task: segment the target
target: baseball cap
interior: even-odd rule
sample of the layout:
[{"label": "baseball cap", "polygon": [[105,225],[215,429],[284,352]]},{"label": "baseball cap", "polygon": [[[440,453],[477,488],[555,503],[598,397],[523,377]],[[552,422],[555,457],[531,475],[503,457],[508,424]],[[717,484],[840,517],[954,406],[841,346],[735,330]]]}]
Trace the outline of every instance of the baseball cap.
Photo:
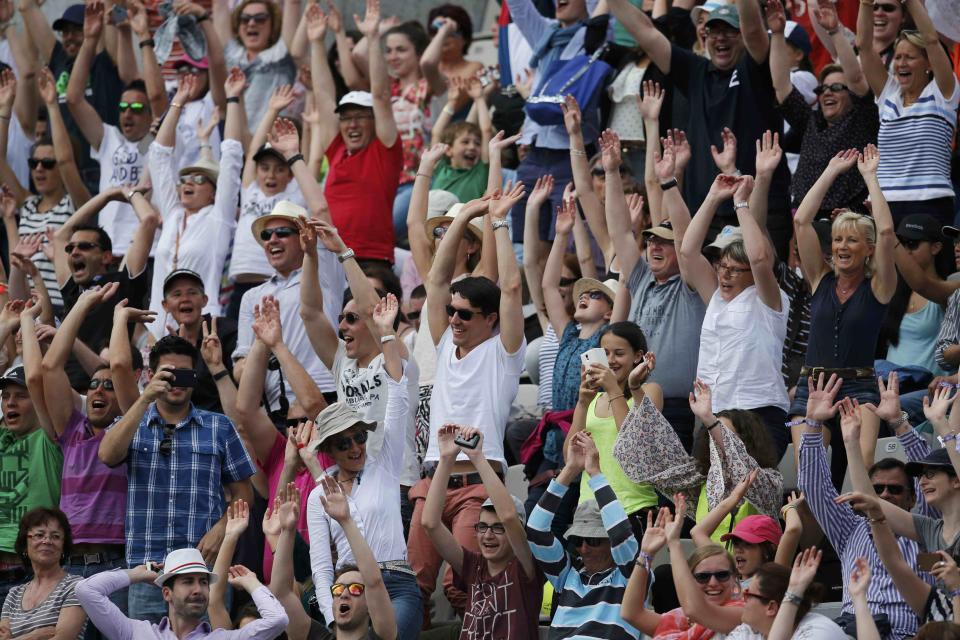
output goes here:
[{"label": "baseball cap", "polygon": [[913,240],[935,242],[941,242],[943,239],[943,233],[941,229],[941,224],[936,218],[929,214],[911,214],[902,219],[897,229],[896,236],[902,240]]},{"label": "baseball cap", "polygon": [[282,153],[276,149],[268,142],[263,145],[260,148],[253,157],[254,162],[256,162],[268,155],[279,159],[281,162],[286,163],[286,159]]},{"label": "baseball cap", "polygon": [[209,570],[200,551],[195,548],[176,549],[167,554],[164,563],[164,569],[154,581],[155,586],[162,588],[168,580],[178,575],[201,573],[208,575],[210,584],[217,582],[218,576]]},{"label": "baseball cap", "polygon": [[703,253],[709,257],[719,257],[722,252],[732,243],[738,241],[742,241],[743,237],[742,231],[739,227],[731,225],[725,225],[713,242],[703,248]]},{"label": "baseball cap", "polygon": [[85,4],[75,4],[67,7],[61,17],[53,22],[52,29],[59,32],[69,25],[83,26],[84,20]]},{"label": "baseball cap", "polygon": [[764,542],[769,542],[775,545],[779,543],[782,533],[779,524],[772,517],[765,515],[750,515],[739,521],[731,532],[721,536],[721,541],[725,542],[732,539],[738,539],[749,544],[758,544]]},{"label": "baseball cap", "polygon": [[192,280],[198,284],[203,292],[204,288],[204,283],[201,276],[197,272],[187,269],[180,268],[171,272],[164,278],[163,285],[163,293],[165,296],[173,281],[179,278],[186,278]]},{"label": "baseball cap", "polygon": [[[511,495],[514,505],[521,522],[525,525],[526,519],[525,507],[522,501],[518,497]],[[495,512],[495,507],[492,498],[488,498],[482,503],[481,508],[490,510]]]},{"label": "baseball cap", "polygon": [[738,11],[735,5],[727,4],[723,4],[710,12],[706,23],[708,26],[711,22],[720,21],[725,23],[739,31],[740,29],[740,20]]},{"label": "baseball cap", "polygon": [[719,0],[709,0],[702,5],[695,6],[691,9],[690,14],[691,19],[695,25],[700,13],[709,13],[723,5],[724,3]]},{"label": "baseball cap", "polygon": [[9,368],[0,379],[0,389],[4,388],[9,384],[15,384],[23,387],[27,386],[24,367],[22,365]]},{"label": "baseball cap", "polygon": [[794,21],[786,21],[784,33],[786,41],[790,44],[799,49],[807,56],[811,53],[812,47],[809,35],[803,27]]},{"label": "baseball cap", "polygon": [[673,228],[670,222],[665,220],[658,225],[642,231],[642,235],[652,236],[656,236],[665,240],[672,242],[675,240]]},{"label": "baseball cap", "polygon": [[368,108],[372,108],[373,106],[372,94],[370,92],[362,91],[350,91],[341,98],[335,110],[338,113],[343,110],[347,106],[358,106]]},{"label": "baseball cap", "polygon": [[209,69],[209,62],[206,56],[198,60],[193,59],[185,53],[174,61],[173,67],[177,67],[185,65],[194,67],[198,69],[205,70]]},{"label": "baseball cap", "polygon": [[949,458],[949,455],[946,449],[942,448],[929,452],[922,460],[909,462],[905,465],[907,474],[912,477],[920,476],[926,468],[936,468],[947,472],[952,475],[956,475],[955,470]]}]

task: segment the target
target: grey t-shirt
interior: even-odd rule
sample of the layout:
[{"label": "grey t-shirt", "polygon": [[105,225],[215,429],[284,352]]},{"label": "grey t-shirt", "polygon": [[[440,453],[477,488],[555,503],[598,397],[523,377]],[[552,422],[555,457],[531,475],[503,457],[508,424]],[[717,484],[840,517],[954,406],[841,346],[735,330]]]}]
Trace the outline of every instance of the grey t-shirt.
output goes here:
[{"label": "grey t-shirt", "polygon": [[657,357],[657,366],[651,377],[651,381],[659,383],[666,398],[686,398],[692,387],[696,375],[700,337],[706,306],[697,292],[686,285],[678,274],[662,284],[658,284],[645,259],[641,258],[637,262],[628,281],[628,287],[632,296],[630,314],[630,320],[639,325],[647,339],[648,347]]},{"label": "grey t-shirt", "polygon": [[948,544],[942,537],[944,523],[942,519],[936,519],[918,514],[913,514],[914,525],[918,534],[920,551],[927,552],[934,552],[940,550],[945,550],[954,558],[960,556],[960,534]]}]

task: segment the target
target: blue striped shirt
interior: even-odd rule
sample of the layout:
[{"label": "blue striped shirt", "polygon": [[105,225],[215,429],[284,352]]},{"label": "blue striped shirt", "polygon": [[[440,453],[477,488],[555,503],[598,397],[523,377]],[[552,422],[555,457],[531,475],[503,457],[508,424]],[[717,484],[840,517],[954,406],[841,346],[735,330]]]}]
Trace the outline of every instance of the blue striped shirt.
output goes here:
[{"label": "blue striped shirt", "polygon": [[551,531],[553,518],[568,487],[553,479],[531,514],[527,525],[529,542],[533,556],[558,595],[558,604],[549,634],[550,640],[565,638],[580,640],[595,639],[614,640],[639,638],[639,631],[620,617],[620,608],[636,555],[639,549],[625,512],[602,473],[589,479],[589,484],[597,500],[604,525],[610,537],[614,567],[595,574],[589,574],[574,567],[571,557]]},{"label": "blue striped shirt", "polygon": [[951,152],[957,117],[957,109],[960,102],[960,83],[955,83],[953,95],[946,97],[941,94],[936,81],[930,81],[914,104],[904,107],[901,89],[895,75],[891,73],[881,94],[877,99],[880,119],[878,142],[880,161],[877,176],[886,199],[890,201],[926,200],[954,196],[951,180]]},{"label": "blue striped shirt", "polygon": [[130,567],[150,561],[161,562],[170,550],[195,546],[225,512],[224,484],[241,481],[255,474],[255,468],[232,422],[224,415],[197,409],[191,405],[191,413],[177,425],[172,436],[172,447],[168,455],[161,452],[165,422],[153,403],[142,419],[128,450],[128,491],[125,523],[126,559]]},{"label": "blue striped shirt", "polygon": [[[853,615],[854,611],[848,588],[850,573],[857,558],[864,557],[870,565],[873,577],[867,590],[867,599],[872,613],[888,615],[892,632],[890,637],[899,640],[914,636],[918,627],[917,617],[903,598],[883,564],[876,549],[868,521],[856,514],[848,504],[838,504],[833,501],[838,495],[831,481],[830,470],[821,433],[804,433],[802,437],[798,474],[798,486],[805,494],[810,508],[841,561],[843,584],[842,612]],[[928,450],[927,443],[912,430],[900,438],[909,459],[922,458]],[[905,560],[918,575],[927,575],[920,573],[916,563],[918,544],[909,538],[897,537],[898,545]],[[928,512],[929,508],[919,497],[918,509]]]}]

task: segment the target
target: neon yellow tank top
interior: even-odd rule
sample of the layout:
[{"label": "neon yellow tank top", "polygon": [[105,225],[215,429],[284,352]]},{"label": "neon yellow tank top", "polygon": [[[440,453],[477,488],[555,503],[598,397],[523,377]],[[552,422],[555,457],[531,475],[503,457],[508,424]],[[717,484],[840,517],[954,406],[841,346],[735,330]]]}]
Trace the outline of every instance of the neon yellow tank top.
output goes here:
[{"label": "neon yellow tank top", "polygon": [[[727,548],[732,548],[731,541],[725,543],[720,540],[721,536],[731,532],[739,521],[751,515],[759,515],[761,512],[748,501],[745,501],[733,515],[729,515],[723,519],[711,536],[711,539],[718,544]],[[709,513],[709,507],[705,483],[701,488],[696,511],[696,521],[699,522]]]}]

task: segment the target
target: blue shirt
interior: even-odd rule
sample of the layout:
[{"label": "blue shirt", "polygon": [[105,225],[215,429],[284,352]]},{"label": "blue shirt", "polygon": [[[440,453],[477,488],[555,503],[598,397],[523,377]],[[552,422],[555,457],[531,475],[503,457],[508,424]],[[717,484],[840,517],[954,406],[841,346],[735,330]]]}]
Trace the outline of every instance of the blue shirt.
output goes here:
[{"label": "blue shirt", "polygon": [[143,417],[128,450],[128,492],[125,524],[126,560],[131,567],[150,561],[161,562],[170,550],[195,546],[222,516],[225,510],[224,484],[241,481],[255,474],[255,468],[232,422],[224,415],[197,409],[191,405],[191,413],[172,430],[169,454],[163,453],[161,444],[165,438],[165,421],[158,412],[154,402]]},{"label": "blue shirt", "polygon": [[579,335],[579,329],[576,323],[571,320],[564,330],[560,341],[553,371],[552,388],[552,410],[559,411],[574,409],[578,398],[580,383],[580,370],[581,366],[580,355],[592,348],[598,347],[602,330],[598,330],[591,336],[581,339]]}]

